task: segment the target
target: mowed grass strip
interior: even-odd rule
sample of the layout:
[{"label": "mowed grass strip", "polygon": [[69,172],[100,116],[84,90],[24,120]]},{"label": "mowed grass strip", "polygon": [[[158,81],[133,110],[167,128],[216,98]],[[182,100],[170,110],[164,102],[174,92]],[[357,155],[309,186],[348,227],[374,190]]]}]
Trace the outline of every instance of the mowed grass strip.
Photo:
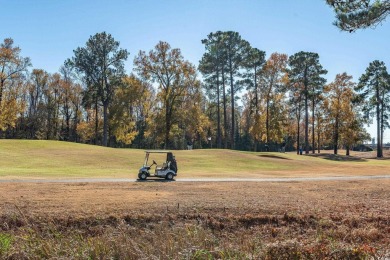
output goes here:
[{"label": "mowed grass strip", "polygon": [[136,163],[137,158],[142,156],[143,150],[130,150],[108,148],[97,146],[57,141],[5,140],[0,140],[0,177],[24,178],[28,177],[39,178],[47,178],[51,177],[58,178],[83,177],[121,177],[128,176],[132,165]]},{"label": "mowed grass strip", "polygon": [[[109,148],[98,146],[57,141],[29,140],[0,140],[0,179],[50,178],[137,178],[138,169],[143,165],[145,153],[140,149],[127,149]],[[178,178],[247,178],[312,177],[333,176],[378,175],[390,174],[390,160],[372,160],[362,159],[350,160],[346,157],[340,156],[335,159],[328,156],[300,156],[293,153],[275,153],[247,152],[218,149],[201,149],[197,150],[187,150],[173,151],[178,163]]]}]

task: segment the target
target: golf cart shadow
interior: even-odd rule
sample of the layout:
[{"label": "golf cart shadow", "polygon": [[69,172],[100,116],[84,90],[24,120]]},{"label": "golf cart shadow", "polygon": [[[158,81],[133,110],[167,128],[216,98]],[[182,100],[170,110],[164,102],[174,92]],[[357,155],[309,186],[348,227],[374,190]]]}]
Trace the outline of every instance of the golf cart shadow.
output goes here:
[{"label": "golf cart shadow", "polygon": [[177,181],[175,179],[169,180],[157,178],[155,179],[145,179],[147,180],[136,179],[136,182],[173,182]]}]

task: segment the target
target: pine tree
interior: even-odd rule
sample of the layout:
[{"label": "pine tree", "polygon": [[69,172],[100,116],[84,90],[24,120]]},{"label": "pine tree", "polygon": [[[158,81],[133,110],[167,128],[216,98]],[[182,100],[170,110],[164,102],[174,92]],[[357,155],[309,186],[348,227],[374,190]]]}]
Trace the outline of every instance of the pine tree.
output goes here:
[{"label": "pine tree", "polygon": [[289,57],[289,67],[290,67],[288,71],[290,80],[293,83],[298,83],[303,85],[303,96],[305,116],[305,153],[308,154],[309,152],[309,137],[308,133],[309,121],[309,114],[308,105],[310,98],[314,93],[313,89],[314,90],[322,84],[325,80],[320,76],[327,73],[319,62],[319,56],[317,53],[307,52],[303,52],[301,51]]},{"label": "pine tree", "polygon": [[359,93],[361,98],[365,101],[363,108],[363,110],[367,112],[368,115],[375,110],[377,127],[377,157],[383,157],[383,153],[382,149],[383,145],[383,133],[384,129],[387,125],[387,121],[389,110],[388,102],[389,100],[390,90],[389,75],[386,68],[385,63],[380,61],[376,60],[371,62],[363,75],[359,78],[359,83],[355,89]]},{"label": "pine tree", "polygon": [[376,27],[377,25],[382,23],[390,12],[390,1],[388,0],[326,0],[327,4],[331,6],[334,10],[336,14],[336,20],[334,23],[337,27],[344,31],[351,32],[361,29]]},{"label": "pine tree", "polygon": [[107,147],[108,143],[109,107],[116,89],[124,73],[124,62],[127,58],[129,54],[127,50],[123,49],[119,49],[119,42],[117,41],[109,34],[102,32],[90,37],[85,47],[80,47],[74,50],[74,57],[72,58],[72,62],[77,71],[83,74],[88,87],[92,88],[97,97],[96,101],[99,99],[103,107],[103,117],[104,121],[103,126],[103,145]]}]

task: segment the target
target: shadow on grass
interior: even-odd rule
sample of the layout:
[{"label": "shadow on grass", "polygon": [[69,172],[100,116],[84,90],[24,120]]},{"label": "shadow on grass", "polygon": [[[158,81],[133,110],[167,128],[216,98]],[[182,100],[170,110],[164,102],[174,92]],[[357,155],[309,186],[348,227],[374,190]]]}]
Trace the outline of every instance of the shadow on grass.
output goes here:
[{"label": "shadow on grass", "polygon": [[328,160],[337,161],[356,162],[366,162],[367,160],[368,159],[353,156],[349,156],[336,154],[310,154],[309,156],[320,158]]},{"label": "shadow on grass", "polygon": [[140,183],[144,182],[175,182],[175,179],[171,180],[167,180],[162,178],[149,178],[145,180],[142,180],[138,179],[135,181]]},{"label": "shadow on grass", "polygon": [[275,155],[264,154],[258,155],[260,157],[269,158],[279,159],[288,160],[292,160],[289,158],[284,157]]}]

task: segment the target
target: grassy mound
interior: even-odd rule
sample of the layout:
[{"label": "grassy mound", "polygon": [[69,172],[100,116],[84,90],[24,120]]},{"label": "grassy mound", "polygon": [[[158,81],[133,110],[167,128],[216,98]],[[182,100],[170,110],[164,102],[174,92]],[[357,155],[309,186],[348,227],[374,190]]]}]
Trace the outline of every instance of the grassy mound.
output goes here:
[{"label": "grassy mound", "polygon": [[[83,144],[55,141],[21,140],[0,140],[0,178],[91,178],[95,177],[104,178],[136,178],[139,167],[144,163],[144,150],[134,149],[117,149]],[[212,149],[203,149],[205,150],[173,151],[178,162],[179,178],[201,178],[205,177],[222,178],[252,178],[285,177],[332,176],[365,175],[386,174],[390,164],[390,160],[327,160],[328,156],[299,156],[294,153],[259,153]]]}]

